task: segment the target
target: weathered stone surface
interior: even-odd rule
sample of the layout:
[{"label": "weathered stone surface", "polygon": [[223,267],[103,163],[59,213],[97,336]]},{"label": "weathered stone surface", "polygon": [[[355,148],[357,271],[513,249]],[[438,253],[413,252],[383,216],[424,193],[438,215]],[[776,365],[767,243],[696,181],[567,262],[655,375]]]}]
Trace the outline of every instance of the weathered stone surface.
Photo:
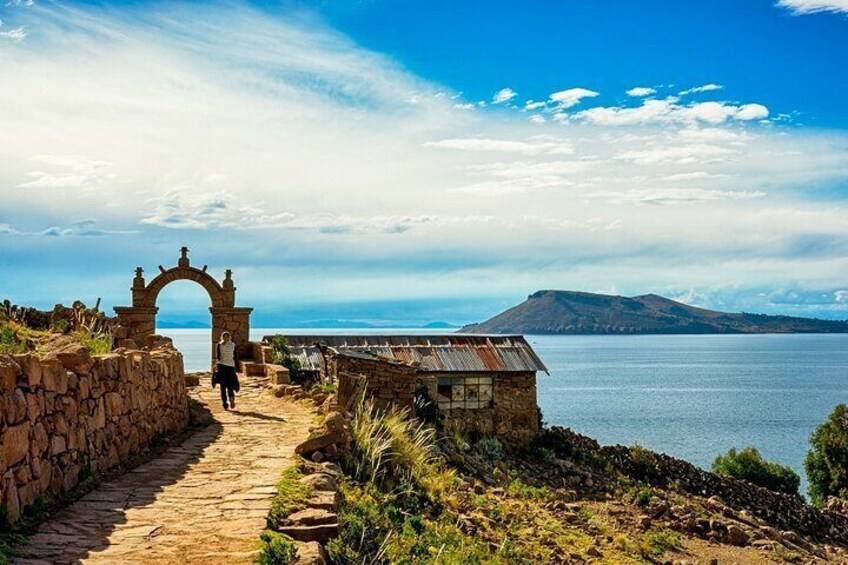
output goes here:
[{"label": "weathered stone surface", "polygon": [[321,545],[316,541],[303,543],[298,546],[298,557],[294,565],[327,565],[327,558],[326,553]]},{"label": "weathered stone surface", "polygon": [[328,510],[317,508],[306,508],[288,515],[287,521],[293,525],[310,526],[325,524],[333,524],[338,522],[338,517],[336,513]]},{"label": "weathered stone surface", "polygon": [[325,525],[305,526],[287,526],[280,529],[280,533],[285,534],[298,541],[305,542],[316,542],[324,544],[331,539],[338,536],[339,529],[338,524],[323,524]]},{"label": "weathered stone surface", "polygon": [[748,544],[749,536],[742,528],[734,524],[728,527],[726,537],[729,544],[742,547]]},{"label": "weathered stone surface", "polygon": [[315,473],[302,478],[299,481],[304,484],[311,485],[316,491],[338,491],[338,484],[336,478],[332,475],[325,473]]},{"label": "weathered stone surface", "polygon": [[25,457],[29,450],[29,434],[31,427],[30,422],[24,422],[15,426],[8,427],[5,431],[2,437],[3,441],[3,449],[4,457],[7,468],[11,468]]},{"label": "weathered stone surface", "polygon": [[335,432],[333,433],[327,433],[308,439],[296,447],[295,452],[300,455],[307,456],[311,455],[314,452],[320,450],[333,444],[346,442],[346,438],[345,434],[341,432]]}]

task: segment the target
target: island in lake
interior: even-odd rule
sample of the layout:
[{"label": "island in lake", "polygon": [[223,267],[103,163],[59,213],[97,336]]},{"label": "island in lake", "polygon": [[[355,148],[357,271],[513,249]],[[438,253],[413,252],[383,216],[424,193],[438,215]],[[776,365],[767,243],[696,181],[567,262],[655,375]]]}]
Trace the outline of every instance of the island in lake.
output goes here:
[{"label": "island in lake", "polygon": [[629,297],[560,290],[542,290],[529,295],[527,300],[483,322],[465,326],[460,331],[465,333],[554,334],[729,334],[752,333],[848,333],[848,321],[831,320],[746,313],[727,313],[695,307],[653,294]]}]

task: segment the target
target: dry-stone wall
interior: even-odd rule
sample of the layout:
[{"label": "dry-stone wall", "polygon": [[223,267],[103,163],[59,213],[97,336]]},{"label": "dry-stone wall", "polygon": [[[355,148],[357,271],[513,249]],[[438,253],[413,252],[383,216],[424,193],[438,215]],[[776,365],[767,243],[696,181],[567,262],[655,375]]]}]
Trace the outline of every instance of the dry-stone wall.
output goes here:
[{"label": "dry-stone wall", "polygon": [[49,499],[69,490],[78,484],[81,474],[104,471],[120,464],[161,435],[181,431],[188,424],[188,402],[183,375],[183,361],[180,352],[168,347],[146,351],[122,351],[92,358],[81,346],[72,346],[45,358],[39,358],[36,354],[0,355],[0,500],[13,520],[39,496]]}]

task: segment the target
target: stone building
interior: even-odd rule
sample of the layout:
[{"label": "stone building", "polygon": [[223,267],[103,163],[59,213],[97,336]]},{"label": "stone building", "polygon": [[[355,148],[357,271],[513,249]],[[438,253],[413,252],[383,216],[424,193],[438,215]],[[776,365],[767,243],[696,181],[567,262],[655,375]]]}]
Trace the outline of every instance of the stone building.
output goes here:
[{"label": "stone building", "polygon": [[304,369],[334,376],[339,386],[339,403],[343,406],[362,390],[381,407],[393,406],[412,407],[416,392],[423,387],[438,405],[447,422],[463,431],[498,437],[517,443],[529,440],[538,432],[540,415],[537,404],[536,373],[548,369],[522,336],[447,335],[390,336],[349,335],[345,336],[286,336],[293,354]]}]

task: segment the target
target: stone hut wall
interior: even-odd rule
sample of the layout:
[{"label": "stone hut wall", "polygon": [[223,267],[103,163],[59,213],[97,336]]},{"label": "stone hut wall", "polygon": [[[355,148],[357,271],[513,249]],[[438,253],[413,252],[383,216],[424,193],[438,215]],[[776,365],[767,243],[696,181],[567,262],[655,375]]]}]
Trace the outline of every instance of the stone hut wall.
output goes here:
[{"label": "stone hut wall", "polygon": [[171,347],[150,351],[127,351],[92,357],[82,348],[73,346],[43,360],[34,354],[0,355],[0,501],[14,521],[24,508],[40,496],[49,499],[72,489],[79,483],[81,474],[104,471],[127,461],[131,455],[148,446],[159,436],[184,430],[189,420],[188,399],[185,387],[182,355]]},{"label": "stone hut wall", "polygon": [[494,387],[494,395],[493,419],[495,435],[507,439],[512,442],[523,443],[528,442],[539,433],[540,413],[537,403],[536,376],[535,372],[516,372],[514,373],[497,373],[493,381]]},{"label": "stone hut wall", "polygon": [[[443,410],[444,418],[465,433],[477,433],[488,436],[494,435],[511,443],[526,443],[539,432],[539,411],[536,400],[536,377],[534,372],[486,372],[492,377],[493,389],[493,402],[491,408]],[[427,388],[431,399],[437,399],[437,385],[439,374],[425,372],[414,366],[377,359],[365,359],[340,354],[334,361],[334,369],[339,385],[339,404],[345,407],[353,395],[357,394],[357,382],[364,378],[366,395],[374,400],[378,408],[385,408],[392,405],[412,409],[416,389],[422,386]]]},{"label": "stone hut wall", "polygon": [[416,389],[419,385],[417,368],[405,364],[374,359],[365,359],[349,356],[337,356],[334,361],[333,369],[338,380],[339,405],[343,407],[354,401],[354,397],[358,392],[358,383],[364,378],[366,396],[374,400],[376,407],[384,409],[394,406],[412,409]]}]

